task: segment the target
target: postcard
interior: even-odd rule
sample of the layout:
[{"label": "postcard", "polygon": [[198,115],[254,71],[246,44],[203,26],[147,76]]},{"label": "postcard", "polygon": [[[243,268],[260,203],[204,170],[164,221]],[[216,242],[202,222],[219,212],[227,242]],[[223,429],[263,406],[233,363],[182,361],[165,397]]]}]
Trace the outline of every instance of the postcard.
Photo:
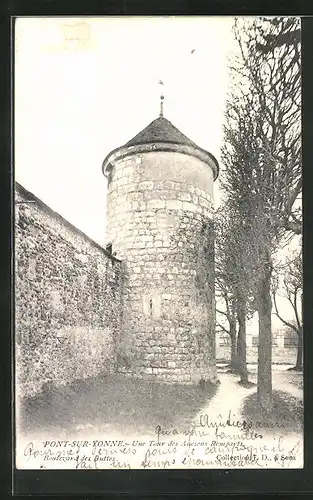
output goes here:
[{"label": "postcard", "polygon": [[17,469],[303,469],[303,386],[302,251],[301,68],[300,19],[296,17],[124,17],[21,17],[16,19],[14,47],[14,208],[14,264],[15,460]]}]

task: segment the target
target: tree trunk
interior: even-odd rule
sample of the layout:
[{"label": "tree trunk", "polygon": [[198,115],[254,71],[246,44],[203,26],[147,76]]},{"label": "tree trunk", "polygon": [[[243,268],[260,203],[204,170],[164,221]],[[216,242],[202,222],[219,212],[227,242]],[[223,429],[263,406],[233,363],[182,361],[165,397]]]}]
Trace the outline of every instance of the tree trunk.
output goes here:
[{"label": "tree trunk", "polygon": [[248,375],[246,359],[246,319],[245,304],[243,300],[239,300],[238,303],[237,314],[238,324],[239,324],[237,345],[238,361],[238,369],[240,376],[240,380],[243,384],[248,382]]},{"label": "tree trunk", "polygon": [[298,338],[297,355],[297,359],[295,369],[300,371],[301,370],[303,369],[303,328],[301,327],[298,332]]},{"label": "tree trunk", "polygon": [[266,410],[272,410],[272,339],[271,316],[272,309],[271,292],[271,280],[272,268],[270,256],[264,266],[264,271],[259,283],[258,298],[259,335],[258,350],[258,374],[257,387],[258,399],[262,408]]},{"label": "tree trunk", "polygon": [[230,331],[229,331],[231,342],[231,354],[229,367],[231,371],[237,372],[238,367],[237,350],[237,343],[236,326],[236,322],[231,322],[230,325]]}]

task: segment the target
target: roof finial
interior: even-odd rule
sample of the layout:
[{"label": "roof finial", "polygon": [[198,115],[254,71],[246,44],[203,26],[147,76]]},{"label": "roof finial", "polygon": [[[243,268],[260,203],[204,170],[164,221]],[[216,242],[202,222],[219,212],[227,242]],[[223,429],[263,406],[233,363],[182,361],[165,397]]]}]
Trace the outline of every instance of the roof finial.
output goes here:
[{"label": "roof finial", "polygon": [[[160,112],[159,116],[162,117],[163,115],[163,105],[164,95],[161,95],[160,98]],[[158,81],[159,85],[164,86],[164,82],[161,80]]]},{"label": "roof finial", "polygon": [[162,116],[163,118],[163,105],[164,95],[161,95],[160,98],[160,116],[159,114],[160,118]]}]

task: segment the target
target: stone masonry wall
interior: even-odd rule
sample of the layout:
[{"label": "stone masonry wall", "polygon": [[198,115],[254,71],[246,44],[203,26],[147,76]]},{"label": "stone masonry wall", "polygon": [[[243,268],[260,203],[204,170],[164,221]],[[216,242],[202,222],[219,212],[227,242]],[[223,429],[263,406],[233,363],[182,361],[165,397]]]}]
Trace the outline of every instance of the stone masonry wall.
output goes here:
[{"label": "stone masonry wall", "polygon": [[17,391],[20,396],[25,397],[35,396],[50,385],[56,386],[70,383],[75,380],[93,377],[101,373],[113,370],[115,365],[115,341],[120,322],[121,306],[121,263],[23,188],[17,184],[16,203],[15,240],[15,318]]},{"label": "stone masonry wall", "polygon": [[107,236],[117,254],[126,264],[123,323],[118,345],[119,370],[127,375],[171,382],[194,383],[201,379],[216,381],[215,360],[213,252],[212,219],[213,211],[212,188],[212,173],[209,167],[198,159],[178,153],[166,152],[149,152],[141,155],[135,154],[115,163],[108,191]]}]

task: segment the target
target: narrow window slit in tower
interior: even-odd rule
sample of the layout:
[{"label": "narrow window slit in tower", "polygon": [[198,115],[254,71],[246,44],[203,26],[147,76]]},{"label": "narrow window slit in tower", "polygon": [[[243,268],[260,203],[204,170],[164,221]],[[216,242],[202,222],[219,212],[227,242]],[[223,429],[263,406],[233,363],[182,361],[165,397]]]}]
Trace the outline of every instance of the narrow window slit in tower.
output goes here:
[{"label": "narrow window slit in tower", "polygon": [[150,314],[150,318],[152,318],[153,312],[153,302],[151,297],[149,301]]}]

